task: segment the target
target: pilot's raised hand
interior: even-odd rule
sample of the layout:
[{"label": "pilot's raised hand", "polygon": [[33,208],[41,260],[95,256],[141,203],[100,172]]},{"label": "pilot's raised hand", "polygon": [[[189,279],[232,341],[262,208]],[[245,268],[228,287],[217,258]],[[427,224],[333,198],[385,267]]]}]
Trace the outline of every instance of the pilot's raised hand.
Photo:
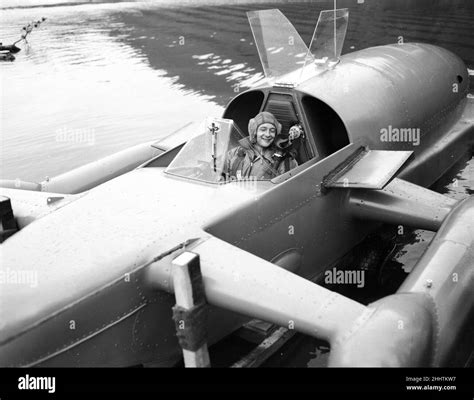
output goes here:
[{"label": "pilot's raised hand", "polygon": [[290,127],[288,137],[290,142],[294,141],[295,140],[304,134],[304,131],[301,125],[300,124],[296,124]]}]

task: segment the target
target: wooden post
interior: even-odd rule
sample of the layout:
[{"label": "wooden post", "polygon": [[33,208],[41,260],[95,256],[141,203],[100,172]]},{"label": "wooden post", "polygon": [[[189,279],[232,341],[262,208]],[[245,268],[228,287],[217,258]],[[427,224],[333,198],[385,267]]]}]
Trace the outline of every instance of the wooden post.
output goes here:
[{"label": "wooden post", "polygon": [[185,367],[210,367],[209,355],[206,341],[207,339],[207,307],[201,273],[199,255],[191,252],[186,251],[172,261],[172,276],[176,301],[176,305],[173,310],[177,333],[183,353]]}]

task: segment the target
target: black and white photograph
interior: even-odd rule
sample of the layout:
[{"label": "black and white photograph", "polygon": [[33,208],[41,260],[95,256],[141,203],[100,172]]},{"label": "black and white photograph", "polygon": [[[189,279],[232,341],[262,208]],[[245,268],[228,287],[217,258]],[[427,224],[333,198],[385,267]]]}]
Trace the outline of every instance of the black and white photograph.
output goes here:
[{"label": "black and white photograph", "polygon": [[[316,392],[369,391],[473,398],[474,340],[474,2],[470,0],[0,0],[0,400],[26,395],[61,396],[79,392],[185,390],[187,385],[232,391],[247,378],[250,386],[277,391],[280,384]],[[256,371],[252,379],[233,369]],[[262,370],[274,378],[257,382]]]}]

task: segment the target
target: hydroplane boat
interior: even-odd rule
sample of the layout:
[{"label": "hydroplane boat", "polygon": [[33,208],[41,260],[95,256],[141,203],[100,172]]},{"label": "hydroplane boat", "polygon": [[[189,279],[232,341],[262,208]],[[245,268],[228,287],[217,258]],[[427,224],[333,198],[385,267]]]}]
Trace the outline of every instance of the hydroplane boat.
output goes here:
[{"label": "hydroplane boat", "polygon": [[[0,366],[93,366],[174,365],[182,356],[172,317],[175,290],[172,278],[173,260],[186,252],[199,256],[205,294],[209,307],[207,343],[214,344],[249,319],[258,318],[329,342],[330,348],[329,366],[445,366],[466,324],[472,319],[474,299],[474,197],[459,202],[428,189],[474,146],[474,101],[468,97],[468,68],[458,56],[442,48],[423,43],[404,43],[374,47],[341,55],[348,19],[348,9],[322,11],[309,47],[279,10],[249,11],[248,16],[265,75],[265,82],[232,98],[221,117],[189,125],[160,141],[148,142],[41,182],[1,181],[2,227],[0,301]],[[319,285],[323,276],[346,254],[383,223],[436,231],[431,244],[396,292],[366,305]],[[298,167],[271,179],[227,179],[223,171],[226,153],[248,135],[247,121],[261,111],[271,112],[287,131],[296,120],[306,133],[294,143]],[[29,284],[14,284],[30,274]]]}]

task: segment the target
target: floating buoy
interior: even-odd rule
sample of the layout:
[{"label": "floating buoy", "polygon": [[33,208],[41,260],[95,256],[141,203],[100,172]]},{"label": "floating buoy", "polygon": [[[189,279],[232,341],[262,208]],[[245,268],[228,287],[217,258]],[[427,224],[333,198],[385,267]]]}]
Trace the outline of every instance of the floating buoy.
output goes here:
[{"label": "floating buoy", "polygon": [[41,23],[46,20],[45,16],[40,19],[42,20],[34,21],[23,27],[22,28],[22,33],[20,39],[14,42],[13,44],[4,46],[1,42],[0,45],[0,61],[14,61],[16,56],[12,55],[21,51],[21,48],[16,46],[17,43],[23,40],[27,42],[26,38],[31,31],[35,28],[39,27]]}]

